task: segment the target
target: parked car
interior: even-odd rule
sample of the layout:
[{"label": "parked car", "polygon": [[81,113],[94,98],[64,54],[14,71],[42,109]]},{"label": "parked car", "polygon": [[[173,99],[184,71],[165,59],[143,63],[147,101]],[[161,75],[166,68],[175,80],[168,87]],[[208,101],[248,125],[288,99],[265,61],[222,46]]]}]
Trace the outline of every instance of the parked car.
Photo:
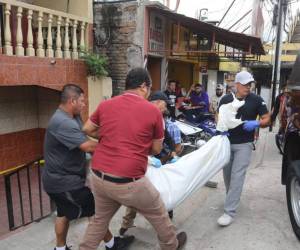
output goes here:
[{"label": "parked car", "polygon": [[291,74],[288,84],[290,100],[289,105],[289,109],[288,122],[286,130],[284,137],[284,145],[282,165],[282,184],[286,186],[286,194],[288,210],[291,223],[294,231],[298,239],[300,240],[300,54],[299,54],[296,61]]}]

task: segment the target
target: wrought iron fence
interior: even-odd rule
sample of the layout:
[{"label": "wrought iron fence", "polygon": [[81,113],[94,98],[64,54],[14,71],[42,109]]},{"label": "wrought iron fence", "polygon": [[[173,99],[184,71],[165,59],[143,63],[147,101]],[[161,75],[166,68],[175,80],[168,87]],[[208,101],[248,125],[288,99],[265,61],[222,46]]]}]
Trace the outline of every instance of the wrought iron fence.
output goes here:
[{"label": "wrought iron fence", "polygon": [[38,159],[21,167],[15,170],[3,175],[4,181],[5,192],[5,196],[7,207],[7,212],[8,226],[10,231],[29,224],[33,222],[38,221],[50,215],[53,210],[49,197],[45,193],[42,188],[41,177],[41,173],[43,166],[41,162],[42,159]]}]

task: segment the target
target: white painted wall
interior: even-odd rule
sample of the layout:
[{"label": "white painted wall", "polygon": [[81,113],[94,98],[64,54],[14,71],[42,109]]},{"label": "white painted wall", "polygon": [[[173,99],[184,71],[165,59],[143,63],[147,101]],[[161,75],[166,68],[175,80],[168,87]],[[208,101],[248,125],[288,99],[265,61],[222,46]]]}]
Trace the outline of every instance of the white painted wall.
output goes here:
[{"label": "white painted wall", "polygon": [[109,77],[93,78],[95,77],[88,77],[88,90],[89,110],[89,116],[94,112],[101,101],[111,98],[112,94],[112,79]]},{"label": "white painted wall", "polygon": [[207,92],[209,97],[213,96],[215,93],[215,91],[217,83],[217,70],[208,70],[208,77]]}]

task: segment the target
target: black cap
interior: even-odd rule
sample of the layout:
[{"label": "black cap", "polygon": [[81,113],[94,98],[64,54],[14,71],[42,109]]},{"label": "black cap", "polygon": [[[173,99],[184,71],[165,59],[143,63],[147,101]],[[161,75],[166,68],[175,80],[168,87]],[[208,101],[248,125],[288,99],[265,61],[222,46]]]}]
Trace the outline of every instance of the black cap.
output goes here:
[{"label": "black cap", "polygon": [[161,91],[156,91],[152,93],[149,99],[150,99],[150,101],[160,100],[164,101],[168,104],[170,104],[170,100],[168,98],[166,94]]}]

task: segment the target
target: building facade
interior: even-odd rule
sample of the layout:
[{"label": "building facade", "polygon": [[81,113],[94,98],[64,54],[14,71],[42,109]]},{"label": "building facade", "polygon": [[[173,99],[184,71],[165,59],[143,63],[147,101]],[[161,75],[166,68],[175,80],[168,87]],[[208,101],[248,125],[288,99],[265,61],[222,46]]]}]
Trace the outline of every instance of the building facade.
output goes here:
[{"label": "building facade", "polygon": [[126,74],[129,69],[138,66],[146,67],[150,72],[153,82],[153,90],[164,89],[166,83],[170,78],[179,81],[182,87],[188,90],[193,83],[202,83],[209,92],[215,88],[216,84],[224,82],[224,73],[231,68],[223,65],[227,63],[226,58],[239,63],[252,55],[265,54],[260,39],[242,34],[228,31],[215,26],[174,12],[163,5],[152,1],[122,1],[112,2],[98,1],[94,3],[95,47],[97,52],[106,54],[110,62],[110,72],[113,82],[114,95],[123,91]]}]

